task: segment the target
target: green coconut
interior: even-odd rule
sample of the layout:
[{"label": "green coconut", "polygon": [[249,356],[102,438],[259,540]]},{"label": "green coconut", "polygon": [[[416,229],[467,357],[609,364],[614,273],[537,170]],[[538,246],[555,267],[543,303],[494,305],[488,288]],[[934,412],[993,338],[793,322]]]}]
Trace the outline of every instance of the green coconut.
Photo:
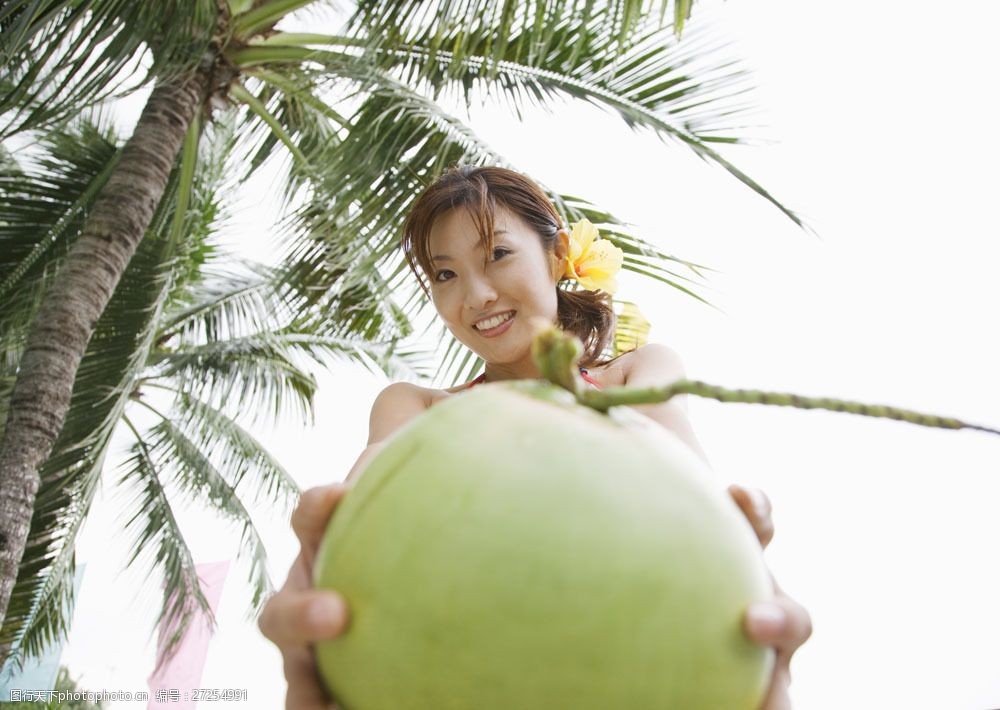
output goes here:
[{"label": "green coconut", "polygon": [[748,604],[774,595],[760,546],[747,520],[704,464],[675,435],[635,411],[618,406],[602,414],[579,404],[570,392],[540,380],[484,384],[440,402],[401,428],[369,465],[341,503],[326,532],[315,564],[315,586],[337,590],[348,602],[351,623],[343,635],[315,646],[319,670],[329,690],[345,710],[511,710],[594,709],[758,710],[774,664],[773,650],[749,642],[741,622]]}]

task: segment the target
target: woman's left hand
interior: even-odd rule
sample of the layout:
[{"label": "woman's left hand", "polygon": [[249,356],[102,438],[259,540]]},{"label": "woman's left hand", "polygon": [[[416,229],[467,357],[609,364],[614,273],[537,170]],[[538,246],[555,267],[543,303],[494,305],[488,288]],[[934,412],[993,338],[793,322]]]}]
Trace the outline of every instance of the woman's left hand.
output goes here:
[{"label": "woman's left hand", "polygon": [[[806,609],[783,592],[771,575],[775,596],[772,601],[754,604],[748,609],[744,619],[744,628],[748,637],[757,644],[773,646],[777,652],[774,670],[769,689],[760,710],[790,710],[791,706],[788,689],[791,682],[790,663],[793,654],[812,634],[812,621]],[[762,491],[749,489],[733,484],[727,490],[753,527],[763,549],[770,542],[774,534],[770,501]]]}]

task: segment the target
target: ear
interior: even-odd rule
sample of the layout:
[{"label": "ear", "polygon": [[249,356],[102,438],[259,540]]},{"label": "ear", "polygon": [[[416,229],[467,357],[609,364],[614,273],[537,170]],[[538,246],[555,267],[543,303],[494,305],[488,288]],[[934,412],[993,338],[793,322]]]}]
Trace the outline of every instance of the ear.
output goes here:
[{"label": "ear", "polygon": [[560,229],[556,235],[556,241],[553,252],[551,253],[552,273],[553,279],[557,282],[561,279],[565,269],[566,259],[569,253],[569,244],[570,236],[568,231],[564,229]]}]

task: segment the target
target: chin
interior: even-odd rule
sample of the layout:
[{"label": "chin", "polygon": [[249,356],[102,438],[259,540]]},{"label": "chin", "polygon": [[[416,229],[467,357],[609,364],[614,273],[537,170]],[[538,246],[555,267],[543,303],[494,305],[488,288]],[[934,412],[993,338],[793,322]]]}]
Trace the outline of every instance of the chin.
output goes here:
[{"label": "chin", "polygon": [[[455,338],[476,355],[485,362],[500,365],[513,364],[531,357],[531,342],[530,337],[521,342],[513,342],[497,343],[495,347],[490,347],[492,343],[489,339],[484,339],[473,333],[463,332],[460,337],[450,326],[449,330]],[[474,340],[474,345],[469,341]]]}]

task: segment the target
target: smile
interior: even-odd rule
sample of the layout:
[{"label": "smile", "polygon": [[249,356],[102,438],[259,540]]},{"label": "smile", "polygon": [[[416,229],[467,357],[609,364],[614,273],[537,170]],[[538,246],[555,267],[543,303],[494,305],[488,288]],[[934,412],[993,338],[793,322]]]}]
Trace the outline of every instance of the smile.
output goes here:
[{"label": "smile", "polygon": [[475,330],[485,337],[493,337],[506,331],[510,327],[515,315],[515,311],[510,311],[479,322],[472,326]]}]

